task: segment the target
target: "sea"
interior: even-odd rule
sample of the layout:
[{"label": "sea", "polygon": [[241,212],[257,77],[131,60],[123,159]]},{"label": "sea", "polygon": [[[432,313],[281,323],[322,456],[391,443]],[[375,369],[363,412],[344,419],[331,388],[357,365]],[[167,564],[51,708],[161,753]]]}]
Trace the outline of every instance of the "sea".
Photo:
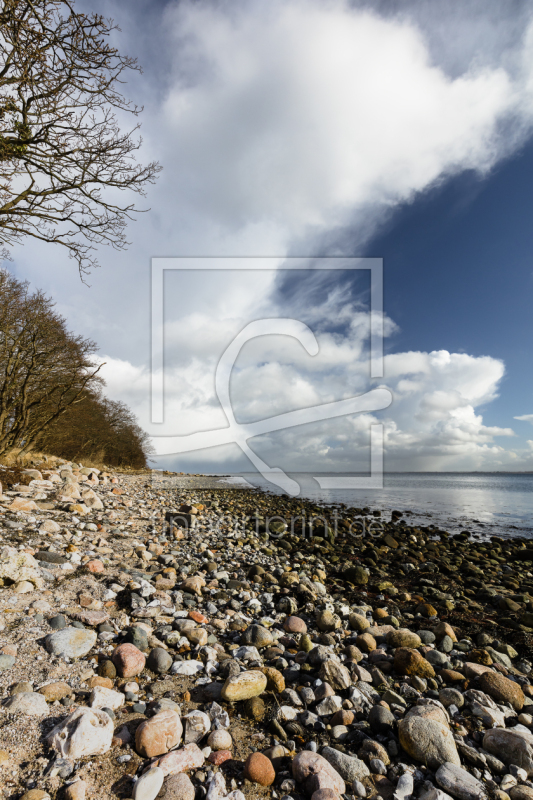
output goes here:
[{"label": "sea", "polygon": [[[484,539],[492,536],[533,538],[533,473],[486,472],[466,473],[386,473],[383,478],[383,489],[322,489],[313,475],[305,473],[288,473],[300,486],[300,496],[321,504],[342,503],[350,507],[381,510],[384,520],[394,510],[403,512],[403,518],[411,525],[432,526],[453,533],[468,531]],[[275,494],[283,494],[282,490],[257,473],[242,473],[238,475],[218,477],[225,485],[244,488],[250,485]],[[349,477],[355,473],[342,473],[341,477]]]}]

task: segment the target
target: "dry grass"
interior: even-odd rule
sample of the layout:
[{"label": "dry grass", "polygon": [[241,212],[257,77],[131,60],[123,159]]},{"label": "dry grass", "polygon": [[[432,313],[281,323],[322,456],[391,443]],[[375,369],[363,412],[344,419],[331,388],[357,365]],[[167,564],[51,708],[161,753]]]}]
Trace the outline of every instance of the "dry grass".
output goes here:
[{"label": "dry grass", "polygon": [[[65,459],[40,452],[35,452],[31,451],[20,455],[20,450],[15,449],[0,457],[0,465],[15,470],[19,470],[27,468],[34,468],[55,467],[60,463],[64,463]],[[117,472],[131,474],[143,474],[151,472],[150,468],[136,469],[127,466],[118,468],[106,464],[102,459],[103,454],[97,452],[93,456],[84,458],[83,462],[75,462],[82,463],[83,467],[98,469],[102,472]]]},{"label": "dry grass", "polygon": [[20,455],[20,450],[15,449],[3,455],[0,459],[2,464],[9,467],[31,468],[35,464],[47,463],[51,466],[63,460],[54,456],[38,452],[31,451]]}]

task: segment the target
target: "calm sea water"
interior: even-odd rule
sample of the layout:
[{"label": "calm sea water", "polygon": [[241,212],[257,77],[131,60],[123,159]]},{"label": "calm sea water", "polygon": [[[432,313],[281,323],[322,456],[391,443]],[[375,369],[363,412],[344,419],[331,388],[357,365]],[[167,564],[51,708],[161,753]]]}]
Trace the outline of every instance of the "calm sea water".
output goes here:
[{"label": "calm sea water", "polygon": [[[533,474],[493,473],[389,473],[384,476],[384,488],[380,490],[322,490],[311,474],[297,473],[290,476],[300,484],[302,497],[324,503],[344,503],[352,507],[368,507],[381,510],[385,515],[394,509],[404,512],[406,521],[422,524],[426,526],[433,525],[450,532],[468,530],[484,536],[499,535],[507,537],[522,536],[533,538]],[[277,494],[282,492],[256,473],[244,473],[226,479],[235,486],[247,483]]]}]

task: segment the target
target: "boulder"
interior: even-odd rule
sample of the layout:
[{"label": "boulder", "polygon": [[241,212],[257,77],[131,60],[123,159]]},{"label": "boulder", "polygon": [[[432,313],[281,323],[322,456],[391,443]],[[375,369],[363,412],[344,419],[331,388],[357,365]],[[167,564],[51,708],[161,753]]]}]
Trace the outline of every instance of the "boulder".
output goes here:
[{"label": "boulder", "polygon": [[490,696],[499,703],[508,703],[517,711],[521,711],[523,707],[525,698],[524,694],[519,684],[496,672],[489,671],[482,674],[479,679],[479,685],[481,690]]},{"label": "boulder", "polygon": [[316,791],[320,789],[332,789],[341,795],[345,793],[346,789],[345,783],[341,776],[325,758],[317,753],[305,750],[299,753],[294,759],[292,763],[292,770],[295,780],[301,783],[304,783],[307,793],[311,795]]},{"label": "boulder", "polygon": [[458,765],[461,763],[453,736],[448,727],[439,721],[418,716],[412,716],[402,719],[398,724],[399,737],[401,745],[412,758],[425,764],[434,770],[446,762]]},{"label": "boulder", "polygon": [[113,737],[114,727],[112,720],[106,713],[100,710],[94,710],[84,707],[80,707],[53,728],[47,737],[48,744],[62,756],[74,760],[88,756],[103,754],[110,749]]},{"label": "boulder", "polygon": [[180,716],[173,710],[161,711],[151,718],[143,722],[137,727],[135,735],[135,744],[137,752],[144,758],[150,758],[166,753],[177,745],[181,739],[183,729]]},{"label": "boulder", "polygon": [[320,753],[348,784],[352,784],[354,780],[364,781],[362,780],[369,776],[370,772],[364,761],[354,756],[349,755],[331,747],[324,747]]},{"label": "boulder", "polygon": [[265,691],[267,684],[267,677],[262,672],[255,670],[241,672],[237,675],[228,677],[223,687],[221,695],[223,700],[230,702],[235,702],[248,699],[260,695]]},{"label": "boulder", "polygon": [[482,783],[467,771],[457,764],[451,763],[445,763],[436,771],[436,780],[440,787],[458,800],[486,800],[488,795]]},{"label": "boulder", "polygon": [[95,631],[71,627],[67,627],[48,635],[45,639],[45,647],[50,654],[57,656],[72,658],[80,658],[88,654],[98,639]]},{"label": "boulder", "polygon": [[415,676],[426,679],[435,677],[435,672],[431,664],[416,650],[405,647],[400,647],[396,649],[394,656],[394,669],[397,674],[402,675]]},{"label": "boulder", "polygon": [[508,729],[498,728],[494,728],[484,733],[483,744],[483,748],[506,764],[514,764],[526,770],[529,777],[533,776],[533,734],[514,728]]}]

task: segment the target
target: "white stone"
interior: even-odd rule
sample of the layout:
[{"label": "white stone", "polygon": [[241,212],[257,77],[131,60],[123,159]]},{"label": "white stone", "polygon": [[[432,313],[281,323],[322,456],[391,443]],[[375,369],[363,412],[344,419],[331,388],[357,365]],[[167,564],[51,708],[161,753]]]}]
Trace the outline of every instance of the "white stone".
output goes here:
[{"label": "white stone", "polygon": [[226,794],[226,788],[225,779],[223,773],[217,772],[211,780],[208,787],[206,800],[221,800]]},{"label": "white stone", "polygon": [[39,533],[57,533],[61,530],[61,526],[56,522],[52,520],[45,520],[41,525],[39,529]]},{"label": "white stone", "polygon": [[47,737],[48,744],[62,756],[72,759],[77,759],[86,756],[105,754],[111,747],[114,729],[113,721],[106,713],[100,710],[94,710],[81,706],[51,730]]},{"label": "white stone", "polygon": [[134,800],[154,800],[157,796],[163,784],[165,773],[158,767],[153,767],[143,774],[135,784],[133,791],[133,796]]},{"label": "white stone", "polygon": [[517,785],[517,779],[509,774],[503,775],[500,785],[500,789],[508,793],[510,789]]},{"label": "white stone", "polygon": [[278,712],[278,719],[281,721],[292,721],[296,719],[299,713],[297,709],[293,707],[284,705],[285,706],[281,706]]},{"label": "white stone", "polygon": [[125,697],[123,693],[101,686],[95,686],[92,691],[90,697],[90,707],[94,709],[111,708],[109,709],[116,710],[124,705]]},{"label": "white stone", "polygon": [[437,787],[432,786],[429,788],[420,795],[419,800],[452,800],[451,796]]},{"label": "white stone", "polygon": [[6,546],[0,549],[0,578],[7,579],[16,583],[28,581],[37,589],[43,588],[44,584],[41,570],[37,561],[29,553],[21,552],[12,547]]},{"label": "white stone", "polygon": [[342,698],[336,695],[332,695],[327,697],[320,703],[316,707],[316,713],[320,716],[325,716],[336,713],[338,711],[342,708]]},{"label": "white stone", "polygon": [[394,800],[406,800],[413,794],[414,782],[413,775],[409,772],[405,772],[399,779],[394,794]]},{"label": "white stone", "polygon": [[204,667],[203,663],[198,661],[192,660],[179,662],[181,661],[174,662],[171,669],[172,674],[184,675],[189,676],[197,674],[203,671]]},{"label": "white stone", "polygon": [[92,489],[88,488],[83,488],[81,491],[81,498],[84,504],[89,508],[96,510],[103,510],[104,506],[101,500],[98,496]]}]

